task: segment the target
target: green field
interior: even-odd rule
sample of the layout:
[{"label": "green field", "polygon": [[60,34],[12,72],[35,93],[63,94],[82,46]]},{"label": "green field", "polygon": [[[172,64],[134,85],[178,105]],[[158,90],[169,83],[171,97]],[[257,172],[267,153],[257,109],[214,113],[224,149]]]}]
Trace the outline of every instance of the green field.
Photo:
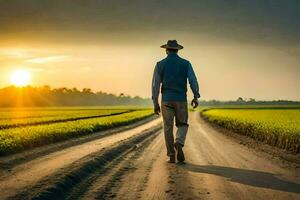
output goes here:
[{"label": "green field", "polygon": [[290,151],[296,153],[300,153],[300,108],[264,108],[260,107],[258,108],[219,108],[203,110],[201,115],[211,122],[215,123],[222,127],[251,137],[257,140],[265,142],[271,145],[279,147]]},{"label": "green field", "polygon": [[77,137],[93,133],[99,131],[115,127],[132,123],[136,121],[152,115],[152,110],[146,109],[137,109],[133,110],[129,109],[108,109],[98,108],[89,109],[80,108],[74,109],[66,108],[56,109],[23,109],[19,110],[11,109],[0,109],[0,155],[6,155],[31,148],[64,140],[74,137]]},{"label": "green field", "polygon": [[80,110],[74,110],[64,109],[62,110],[50,110],[46,111],[44,110],[24,111],[24,110],[5,112],[0,113],[0,129],[4,129],[16,127],[33,125],[46,124],[54,123],[59,122],[73,121],[81,119],[94,118],[111,115],[121,114],[126,112],[130,112],[132,110],[118,109],[102,109]]}]

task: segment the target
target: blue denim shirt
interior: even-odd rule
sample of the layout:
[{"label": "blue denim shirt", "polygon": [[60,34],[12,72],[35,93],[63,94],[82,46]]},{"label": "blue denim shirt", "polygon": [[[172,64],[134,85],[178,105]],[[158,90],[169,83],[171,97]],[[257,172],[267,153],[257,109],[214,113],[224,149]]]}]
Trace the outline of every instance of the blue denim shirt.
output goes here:
[{"label": "blue denim shirt", "polygon": [[190,62],[180,57],[175,53],[170,53],[166,58],[158,62],[157,63],[154,70],[152,82],[152,98],[154,105],[158,104],[158,100],[160,88],[161,84],[162,100],[165,101],[172,101],[183,102],[187,101],[187,79],[189,83],[195,99],[200,97],[199,88],[196,76]]}]

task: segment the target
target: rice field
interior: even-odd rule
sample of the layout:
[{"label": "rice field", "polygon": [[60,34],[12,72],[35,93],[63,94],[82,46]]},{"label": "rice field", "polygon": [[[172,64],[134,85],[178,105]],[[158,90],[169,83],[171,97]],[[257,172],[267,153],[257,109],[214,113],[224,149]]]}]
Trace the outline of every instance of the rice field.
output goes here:
[{"label": "rice field", "polygon": [[[123,125],[129,124],[147,117],[153,114],[152,110],[146,109],[138,109],[134,110],[126,109],[86,109],[71,110],[62,108],[57,110],[37,110],[17,111],[22,113],[22,115],[16,115],[16,111],[12,110],[1,110],[0,125],[0,156],[9,154],[35,147],[60,141],[75,137],[78,137],[99,131]],[[15,116],[9,119],[8,116]],[[13,112],[14,114],[8,112]]]},{"label": "rice field", "polygon": [[202,111],[202,116],[206,118],[209,122],[215,123],[222,127],[247,136],[251,137],[255,139],[280,148],[285,149],[294,153],[300,153],[300,109],[294,108],[256,108],[245,108],[241,109],[237,108],[231,108],[223,109],[217,108],[215,109],[210,109]]},{"label": "rice field", "polygon": [[127,112],[131,112],[133,110],[128,110],[116,109],[112,110],[98,109],[92,110],[84,110],[80,111],[68,110],[60,111],[62,110],[56,111],[58,110],[50,111],[30,111],[27,113],[24,111],[14,112],[7,114],[6,112],[5,114],[11,117],[4,117],[3,114],[1,119],[0,117],[0,129],[4,129],[16,127],[27,126],[32,125],[47,124],[59,122],[73,121],[76,120],[92,118],[103,117],[107,116],[112,115],[122,114]]}]

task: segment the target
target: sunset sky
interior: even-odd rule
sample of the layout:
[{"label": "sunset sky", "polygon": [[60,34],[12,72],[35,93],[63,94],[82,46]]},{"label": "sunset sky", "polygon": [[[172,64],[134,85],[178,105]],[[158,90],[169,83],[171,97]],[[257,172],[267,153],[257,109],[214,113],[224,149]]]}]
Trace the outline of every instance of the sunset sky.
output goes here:
[{"label": "sunset sky", "polygon": [[123,93],[145,97],[151,97],[151,80],[154,66],[156,62],[165,57],[165,51],[158,47],[163,44],[169,39],[175,39],[185,47],[179,54],[183,57],[191,61],[198,78],[200,86],[200,93],[204,99],[219,99],[223,100],[234,99],[238,97],[251,97],[264,100],[279,99],[300,100],[300,0],[187,0],[183,1],[175,0],[59,0],[0,0],[0,88],[5,87],[12,84],[10,80],[11,74],[18,69],[27,69],[31,75],[31,85],[36,86],[49,85],[53,87],[67,87],[90,88],[116,94]]}]

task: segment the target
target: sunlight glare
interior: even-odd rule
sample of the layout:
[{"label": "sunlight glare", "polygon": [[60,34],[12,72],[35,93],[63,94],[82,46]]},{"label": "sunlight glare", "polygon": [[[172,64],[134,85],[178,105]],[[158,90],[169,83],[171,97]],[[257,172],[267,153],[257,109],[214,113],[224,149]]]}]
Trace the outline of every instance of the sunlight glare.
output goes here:
[{"label": "sunlight glare", "polygon": [[11,75],[10,80],[13,85],[20,87],[26,86],[30,83],[31,77],[29,71],[24,69],[17,69],[19,70],[15,70]]}]

